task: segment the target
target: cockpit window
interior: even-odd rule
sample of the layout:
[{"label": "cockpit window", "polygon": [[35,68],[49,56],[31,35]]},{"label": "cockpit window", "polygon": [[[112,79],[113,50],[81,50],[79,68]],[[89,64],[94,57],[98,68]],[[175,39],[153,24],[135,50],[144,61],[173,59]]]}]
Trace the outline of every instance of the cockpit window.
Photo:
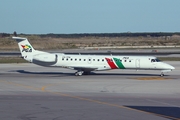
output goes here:
[{"label": "cockpit window", "polygon": [[151,59],[151,62],[160,62],[160,60],[158,59]]},{"label": "cockpit window", "polygon": [[158,59],[154,59],[157,61],[155,62],[160,62],[160,60]]},{"label": "cockpit window", "polygon": [[155,62],[155,59],[151,59],[151,62]]}]

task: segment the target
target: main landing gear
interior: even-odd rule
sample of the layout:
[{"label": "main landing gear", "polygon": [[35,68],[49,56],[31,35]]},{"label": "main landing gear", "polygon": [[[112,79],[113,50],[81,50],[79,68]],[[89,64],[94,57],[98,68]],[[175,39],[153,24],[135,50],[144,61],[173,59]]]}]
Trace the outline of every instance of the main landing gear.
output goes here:
[{"label": "main landing gear", "polygon": [[163,71],[160,75],[162,78],[164,75]]},{"label": "main landing gear", "polygon": [[90,71],[77,71],[76,73],[75,71],[75,76],[76,76],[89,75],[90,73]]},{"label": "main landing gear", "polygon": [[84,72],[85,71],[77,71],[76,73],[75,71],[75,76],[82,76]]}]

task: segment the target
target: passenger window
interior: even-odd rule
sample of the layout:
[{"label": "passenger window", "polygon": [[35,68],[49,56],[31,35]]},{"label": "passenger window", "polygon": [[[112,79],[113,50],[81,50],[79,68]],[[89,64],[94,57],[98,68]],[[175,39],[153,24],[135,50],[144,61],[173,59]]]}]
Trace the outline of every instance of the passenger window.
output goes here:
[{"label": "passenger window", "polygon": [[128,61],[131,62],[131,60]]},{"label": "passenger window", "polygon": [[81,59],[78,60],[81,61]]},{"label": "passenger window", "polygon": [[126,60],[123,61],[126,62]]},{"label": "passenger window", "polygon": [[73,60],[71,57],[71,62]]},{"label": "passenger window", "polygon": [[86,59],[83,60],[86,61]]},{"label": "passenger window", "polygon": [[64,60],[64,58],[61,59]]},{"label": "passenger window", "polygon": [[95,59],[92,60],[95,61]]},{"label": "passenger window", "polygon": [[99,61],[99,60],[100,59],[96,60]]},{"label": "passenger window", "polygon": [[68,61],[68,57],[66,60]]},{"label": "passenger window", "polygon": [[104,61],[104,59],[101,60]]},{"label": "passenger window", "polygon": [[77,60],[76,58],[75,61]]},{"label": "passenger window", "polygon": [[91,59],[88,60],[91,61]]}]

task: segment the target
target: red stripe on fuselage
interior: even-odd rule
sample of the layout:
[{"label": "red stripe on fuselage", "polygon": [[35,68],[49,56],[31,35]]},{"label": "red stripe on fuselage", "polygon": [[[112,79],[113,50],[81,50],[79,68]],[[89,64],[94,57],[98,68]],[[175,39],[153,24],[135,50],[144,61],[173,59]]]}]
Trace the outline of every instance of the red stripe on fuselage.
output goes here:
[{"label": "red stripe on fuselage", "polygon": [[112,69],[117,69],[118,67],[114,64],[113,60],[109,58],[105,58],[107,62],[111,68]]}]

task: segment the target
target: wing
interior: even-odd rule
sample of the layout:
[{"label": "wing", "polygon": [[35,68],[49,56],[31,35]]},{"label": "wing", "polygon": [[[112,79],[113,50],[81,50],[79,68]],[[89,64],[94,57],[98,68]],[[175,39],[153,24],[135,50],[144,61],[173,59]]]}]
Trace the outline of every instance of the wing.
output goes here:
[{"label": "wing", "polygon": [[94,71],[98,69],[97,67],[84,67],[74,66],[72,67],[68,67],[71,69],[83,71],[87,72]]}]

